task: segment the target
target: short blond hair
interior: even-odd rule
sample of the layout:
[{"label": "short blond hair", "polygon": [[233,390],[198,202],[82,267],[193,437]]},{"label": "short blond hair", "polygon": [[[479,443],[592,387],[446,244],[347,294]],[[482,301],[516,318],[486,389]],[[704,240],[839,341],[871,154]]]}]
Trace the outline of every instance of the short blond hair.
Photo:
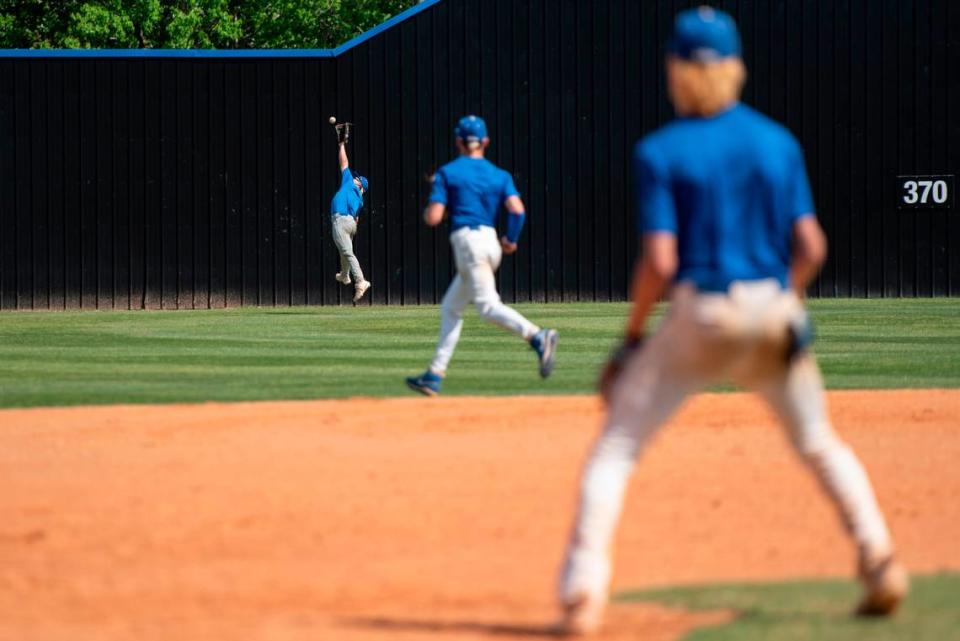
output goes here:
[{"label": "short blond hair", "polygon": [[667,59],[668,91],[674,107],[679,115],[686,116],[710,117],[726,109],[739,100],[747,75],[746,69],[740,57],[733,57],[707,62],[691,62],[672,56]]}]

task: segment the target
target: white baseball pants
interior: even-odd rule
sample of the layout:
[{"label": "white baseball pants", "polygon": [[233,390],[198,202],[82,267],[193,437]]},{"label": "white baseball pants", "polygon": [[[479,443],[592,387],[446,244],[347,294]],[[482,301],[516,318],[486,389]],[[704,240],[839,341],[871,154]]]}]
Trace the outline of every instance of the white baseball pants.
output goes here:
[{"label": "white baseball pants", "polygon": [[579,507],[560,578],[560,601],[569,602],[580,594],[605,602],[611,577],[610,551],[628,479],[642,450],[686,396],[713,382],[728,380],[755,390],[770,404],[785,427],[797,452],[812,470],[835,505],[847,529],[861,549],[880,556],[892,551],[891,539],[864,468],[847,445],[834,432],[827,415],[823,385],[817,365],[809,353],[801,355],[789,365],[784,363],[788,324],[806,312],[793,292],[783,292],[775,281],[735,283],[728,294],[703,294],[684,284],[674,289],[670,309],[660,328],[627,363],[612,392],[610,406],[603,431],[594,446],[582,476]]},{"label": "white baseball pants", "polygon": [[332,220],[332,232],[333,240],[340,255],[341,272],[349,273],[355,283],[359,283],[364,280],[364,276],[353,248],[353,239],[357,231],[357,220],[350,215],[333,215]]},{"label": "white baseball pants", "polygon": [[430,366],[431,371],[441,375],[445,372],[458,342],[463,324],[462,317],[464,309],[472,301],[481,317],[527,340],[541,329],[516,311],[502,303],[496,288],[495,273],[502,259],[502,248],[494,228],[484,226],[476,229],[462,228],[453,233],[450,238],[457,270],[457,274],[451,283],[442,301],[440,334],[434,358]]}]

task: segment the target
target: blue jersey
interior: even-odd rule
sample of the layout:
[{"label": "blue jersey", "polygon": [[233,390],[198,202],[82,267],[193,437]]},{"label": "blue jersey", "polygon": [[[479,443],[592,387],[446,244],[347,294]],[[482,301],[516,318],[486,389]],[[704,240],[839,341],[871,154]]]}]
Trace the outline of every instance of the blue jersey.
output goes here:
[{"label": "blue jersey", "polygon": [[775,278],[786,288],[788,282],[793,224],[801,217],[815,213],[801,146],[785,128],[743,104],[711,118],[682,118],[641,139],[634,151],[634,171],[637,221],[639,233],[668,232],[677,236],[679,261],[676,281],[691,281],[702,291],[723,292],[733,281]]},{"label": "blue jersey", "polygon": [[339,214],[351,216],[356,218],[363,205],[363,197],[359,189],[353,182],[354,177],[348,167],[342,171],[342,178],[340,187],[334,196],[331,203],[331,215]]},{"label": "blue jersey", "polygon": [[448,207],[451,218],[451,232],[464,227],[484,226],[495,227],[500,210],[505,200],[511,196],[519,196],[511,175],[485,159],[463,156],[441,167],[436,173],[429,202],[443,204]]}]

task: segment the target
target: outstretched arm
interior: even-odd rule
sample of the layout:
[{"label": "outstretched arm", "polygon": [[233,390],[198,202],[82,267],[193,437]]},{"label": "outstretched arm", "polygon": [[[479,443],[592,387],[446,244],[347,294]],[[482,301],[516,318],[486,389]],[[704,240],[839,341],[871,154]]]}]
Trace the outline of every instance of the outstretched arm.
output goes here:
[{"label": "outstretched arm", "polygon": [[347,154],[346,149],[346,145],[344,142],[340,142],[339,147],[339,163],[341,172],[349,167],[349,163]]}]

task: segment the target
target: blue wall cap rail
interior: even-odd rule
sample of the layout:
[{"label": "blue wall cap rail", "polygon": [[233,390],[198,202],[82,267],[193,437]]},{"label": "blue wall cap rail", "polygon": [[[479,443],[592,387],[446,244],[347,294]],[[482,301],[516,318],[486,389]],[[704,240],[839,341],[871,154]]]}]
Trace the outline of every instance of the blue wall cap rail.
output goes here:
[{"label": "blue wall cap rail", "polygon": [[362,44],[382,32],[424,11],[444,0],[424,0],[365,33],[361,34],[335,49],[0,49],[0,58],[199,58],[226,58],[233,59],[256,58],[335,58]]}]

